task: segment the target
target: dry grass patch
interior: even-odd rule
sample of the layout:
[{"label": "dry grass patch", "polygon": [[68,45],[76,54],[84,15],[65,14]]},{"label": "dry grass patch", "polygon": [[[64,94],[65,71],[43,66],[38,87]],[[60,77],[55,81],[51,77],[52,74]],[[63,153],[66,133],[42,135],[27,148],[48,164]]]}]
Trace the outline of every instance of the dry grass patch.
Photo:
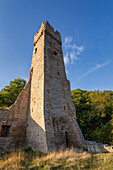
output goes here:
[{"label": "dry grass patch", "polygon": [[113,169],[113,153],[103,153],[101,154],[94,154],[93,157],[93,169],[96,170],[96,169],[101,170],[108,170],[106,169],[111,170]]},{"label": "dry grass patch", "polygon": [[0,159],[0,169],[17,169],[22,168],[21,164],[23,164],[21,163],[25,161],[25,156],[23,152],[19,151],[20,152],[14,152],[10,154],[11,155],[6,154],[2,157]]},{"label": "dry grass patch", "polygon": [[28,169],[35,170],[65,170],[70,169],[68,170],[75,169],[82,169],[104,170],[109,169],[109,170],[113,169],[113,153],[99,154],[90,154],[86,152],[76,153],[78,152],[73,151],[73,149],[69,149],[65,150],[66,151],[61,150],[57,152],[50,152],[50,153],[46,155],[39,152],[34,152],[30,149],[28,149],[23,151],[21,150],[7,154],[5,154],[0,156],[0,170],[16,170],[25,169],[30,170]]},{"label": "dry grass patch", "polygon": [[65,169],[73,167],[71,168],[75,167],[73,166],[78,167],[78,164],[80,168],[79,162],[80,163],[80,165],[83,160],[85,166],[86,164],[90,159],[91,161],[91,154],[85,152],[81,153],[77,153],[73,151],[73,149],[68,149],[64,151],[60,150],[59,152],[51,152],[47,155],[40,158],[38,158],[32,162],[32,168],[34,165],[35,169],[37,166],[37,168],[56,169],[62,168]]}]

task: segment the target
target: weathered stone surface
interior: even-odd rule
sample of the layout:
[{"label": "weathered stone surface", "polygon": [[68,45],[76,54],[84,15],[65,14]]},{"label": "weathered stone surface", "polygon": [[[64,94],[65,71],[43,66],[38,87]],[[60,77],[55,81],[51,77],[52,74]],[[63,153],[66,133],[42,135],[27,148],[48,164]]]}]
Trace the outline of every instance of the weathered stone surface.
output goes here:
[{"label": "weathered stone surface", "polygon": [[28,116],[27,127],[27,144],[36,150],[37,149],[46,152],[53,149],[69,147],[75,147],[84,148],[84,138],[76,121],[76,117],[75,110],[72,100],[71,95],[70,84],[66,77],[65,68],[63,58],[61,37],[59,32],[54,30],[48,23],[42,23],[41,27],[39,31],[34,38],[34,46],[32,62],[31,66],[32,74],[31,85],[30,104],[30,108]]},{"label": "weathered stone surface", "polygon": [[18,97],[15,103],[10,108],[6,109],[0,109],[0,152],[7,151],[15,147],[24,147],[29,146],[33,148],[34,150],[38,150],[46,153],[51,150],[56,149],[69,147],[73,147],[82,150],[87,150],[90,152],[105,152],[106,150],[103,146],[95,142],[85,141],[76,119],[76,112],[72,100],[71,95],[70,82],[67,80],[63,58],[62,47],[62,43],[60,33],[52,28],[48,22],[42,23],[41,27],[34,37],[34,47],[29,79],[26,85]]},{"label": "weathered stone surface", "polygon": [[86,150],[91,153],[103,153],[108,151],[105,147],[105,145],[101,143],[97,143],[93,141],[85,141],[86,145]]},{"label": "weathered stone surface", "polygon": [[[13,150],[16,147],[22,147],[26,146],[26,124],[28,112],[29,101],[30,83],[30,79],[29,79],[26,85],[18,97],[16,101],[12,106],[7,109],[0,109],[0,152],[7,151],[12,148]],[[2,134],[2,130],[4,126],[9,127],[10,127],[10,132],[8,136],[3,136]]]}]

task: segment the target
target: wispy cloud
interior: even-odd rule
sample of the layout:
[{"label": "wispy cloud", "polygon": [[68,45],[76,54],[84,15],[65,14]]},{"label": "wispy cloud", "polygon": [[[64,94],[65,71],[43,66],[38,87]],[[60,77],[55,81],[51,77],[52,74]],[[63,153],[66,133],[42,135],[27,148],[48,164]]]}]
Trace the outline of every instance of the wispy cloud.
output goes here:
[{"label": "wispy cloud", "polygon": [[78,60],[77,53],[76,55],[74,51],[71,51],[70,54],[71,64],[74,64],[74,60]]},{"label": "wispy cloud", "polygon": [[64,62],[66,66],[67,65],[70,63],[73,64],[75,63],[73,62],[79,60],[78,56],[83,52],[84,48],[84,46],[79,46],[75,44],[72,37],[65,37],[63,45],[65,50]]},{"label": "wispy cloud", "polygon": [[64,61],[65,65],[69,64],[69,54],[68,51],[64,57]]},{"label": "wispy cloud", "polygon": [[70,74],[69,73],[67,69],[66,70],[66,75]]},{"label": "wispy cloud", "polygon": [[88,71],[81,75],[76,81],[77,82],[83,78],[84,77],[85,77],[94,71],[106,66],[107,65],[113,61],[108,61],[102,64],[96,64],[96,66],[92,68]]}]

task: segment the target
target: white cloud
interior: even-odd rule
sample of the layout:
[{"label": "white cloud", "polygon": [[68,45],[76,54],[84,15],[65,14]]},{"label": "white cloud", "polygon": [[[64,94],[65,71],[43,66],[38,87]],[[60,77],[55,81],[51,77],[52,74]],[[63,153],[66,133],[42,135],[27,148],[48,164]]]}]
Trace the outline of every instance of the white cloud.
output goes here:
[{"label": "white cloud", "polygon": [[74,64],[74,60],[78,60],[77,56],[73,50],[71,53],[70,51],[70,54],[71,64]]},{"label": "white cloud", "polygon": [[63,44],[65,48],[69,46],[72,41],[72,37],[65,37],[64,42]]},{"label": "white cloud", "polygon": [[68,51],[64,57],[64,62],[66,66],[69,62],[69,54]]},{"label": "white cloud", "polygon": [[82,77],[83,77],[98,69],[103,67],[109,64],[110,63],[112,62],[110,61],[108,61],[102,64],[95,64],[97,65],[82,75]]},{"label": "white cloud", "polygon": [[[84,48],[83,46],[79,46],[77,45],[73,42],[73,38],[71,37],[65,37],[63,45],[65,50],[66,54],[64,57],[64,61],[66,65],[69,64],[69,59],[71,62],[71,64],[74,64],[74,61],[77,61],[79,59],[78,56],[79,55],[83,52]],[[68,57],[67,55],[68,53]]]},{"label": "white cloud", "polygon": [[69,72],[66,68],[66,75],[69,75]]},{"label": "white cloud", "polygon": [[102,64],[96,64],[96,66],[92,68],[88,71],[81,75],[76,81],[77,82],[83,78],[84,77],[85,77],[94,71],[99,69],[107,65],[113,61],[108,61]]}]

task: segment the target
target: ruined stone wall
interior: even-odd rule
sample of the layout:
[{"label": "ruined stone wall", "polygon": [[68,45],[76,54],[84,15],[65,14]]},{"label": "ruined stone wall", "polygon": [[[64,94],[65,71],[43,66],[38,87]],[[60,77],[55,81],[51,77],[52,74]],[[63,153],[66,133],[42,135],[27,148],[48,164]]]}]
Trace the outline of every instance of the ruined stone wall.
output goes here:
[{"label": "ruined stone wall", "polygon": [[86,151],[90,152],[91,153],[101,153],[108,152],[108,151],[110,147],[108,147],[108,145],[100,143],[96,143],[95,141],[85,141],[86,147],[85,146]]},{"label": "ruined stone wall", "polygon": [[32,62],[31,67],[32,74],[31,85],[30,104],[30,109],[28,113],[28,117],[27,124],[28,124],[27,129],[27,136],[26,134],[27,140],[27,145],[32,147],[34,150],[38,150],[43,152],[47,152],[46,139],[45,129],[44,114],[44,36],[43,29],[45,28],[43,22],[42,25],[38,33],[35,35],[34,40],[34,46]]},{"label": "ruined stone wall", "polygon": [[8,151],[13,148],[18,147],[22,147],[26,145],[26,124],[28,111],[29,103],[30,84],[30,79],[29,79],[21,93],[19,95],[17,99],[13,105],[10,108],[6,109],[0,109],[0,152],[7,151]]}]

